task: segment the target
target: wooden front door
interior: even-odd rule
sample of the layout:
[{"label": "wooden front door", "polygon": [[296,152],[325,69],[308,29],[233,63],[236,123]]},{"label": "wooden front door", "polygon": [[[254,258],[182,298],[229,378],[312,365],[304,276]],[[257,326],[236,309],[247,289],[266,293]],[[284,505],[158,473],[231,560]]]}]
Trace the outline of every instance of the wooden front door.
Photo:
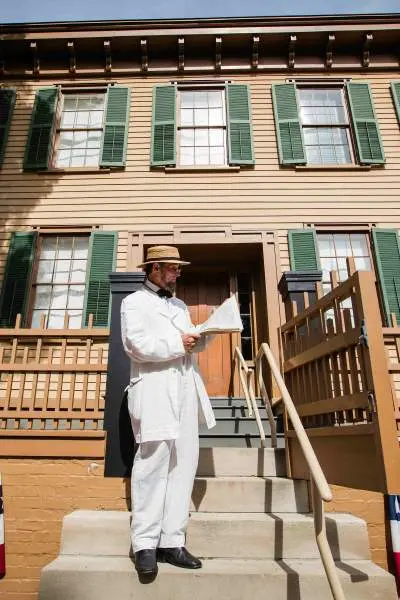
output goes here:
[{"label": "wooden front door", "polygon": [[[199,324],[205,321],[210,315],[213,308],[218,306],[230,296],[230,277],[227,271],[214,271],[184,272],[178,281],[177,296],[187,304],[193,324]],[[210,396],[227,396],[231,393],[232,367],[232,357],[233,343],[231,334],[217,334],[204,351],[198,354],[198,362],[205,385]]]}]

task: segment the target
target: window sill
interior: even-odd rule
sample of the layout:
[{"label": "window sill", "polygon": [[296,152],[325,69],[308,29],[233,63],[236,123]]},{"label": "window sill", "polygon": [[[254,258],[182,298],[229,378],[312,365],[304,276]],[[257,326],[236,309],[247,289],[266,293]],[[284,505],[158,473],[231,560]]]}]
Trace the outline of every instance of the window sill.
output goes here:
[{"label": "window sill", "polygon": [[202,172],[239,172],[241,168],[238,164],[237,166],[199,166],[177,167],[164,167],[164,171],[167,173]]},{"label": "window sill", "polygon": [[309,171],[313,170],[320,171],[327,171],[331,170],[336,171],[368,171],[372,169],[385,167],[382,165],[358,165],[352,164],[350,165],[296,165],[295,168],[296,171]]},{"label": "window sill", "polygon": [[78,174],[83,173],[81,174],[100,173],[111,173],[111,168],[87,167],[73,167],[71,168],[55,168],[40,170],[36,172],[39,175],[48,175],[71,174]]}]

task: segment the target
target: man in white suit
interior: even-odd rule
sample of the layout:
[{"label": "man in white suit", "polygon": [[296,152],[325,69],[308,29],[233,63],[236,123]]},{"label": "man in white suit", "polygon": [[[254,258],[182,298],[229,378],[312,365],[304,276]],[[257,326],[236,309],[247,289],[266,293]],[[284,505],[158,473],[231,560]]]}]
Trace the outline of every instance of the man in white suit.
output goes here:
[{"label": "man in white suit", "polygon": [[121,308],[121,325],[123,345],[131,361],[131,377],[128,389],[128,405],[133,431],[138,447],[132,470],[132,547],[135,554],[135,565],[139,576],[157,576],[157,562],[168,562],[176,566],[193,569],[201,568],[201,561],[189,553],[185,547],[185,537],[189,516],[190,499],[199,456],[198,421],[204,421],[210,429],[216,424],[211,405],[192,353],[204,349],[204,340],[195,332],[185,303],[173,296],[182,265],[190,264],[180,259],[178,248],[170,246],[156,246],[148,249],[145,262],[137,266],[146,268],[147,279],[140,289],[124,299]]}]

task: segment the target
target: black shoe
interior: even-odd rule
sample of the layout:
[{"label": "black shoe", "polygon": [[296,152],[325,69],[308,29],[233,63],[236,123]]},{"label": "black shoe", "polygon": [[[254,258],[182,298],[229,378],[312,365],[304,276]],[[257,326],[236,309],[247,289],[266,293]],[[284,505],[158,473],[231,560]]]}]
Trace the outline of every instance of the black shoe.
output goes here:
[{"label": "black shoe", "polygon": [[144,549],[139,551],[135,552],[135,567],[139,575],[139,576],[150,577],[154,577],[157,575],[158,569],[156,557],[156,549]]},{"label": "black shoe", "polygon": [[165,563],[169,563],[175,566],[190,569],[197,569],[202,567],[202,564],[200,560],[189,553],[185,547],[175,547],[171,548],[159,548],[157,552],[157,561]]}]

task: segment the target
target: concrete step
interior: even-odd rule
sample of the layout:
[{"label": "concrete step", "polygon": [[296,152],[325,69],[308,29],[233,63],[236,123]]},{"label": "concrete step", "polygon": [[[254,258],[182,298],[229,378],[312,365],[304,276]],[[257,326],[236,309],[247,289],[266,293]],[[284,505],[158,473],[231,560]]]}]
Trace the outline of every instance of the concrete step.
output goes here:
[{"label": "concrete step", "polygon": [[[215,433],[215,428],[208,430],[201,429],[199,436],[200,436],[200,448],[226,447],[231,448],[261,448],[261,442],[259,434],[241,433],[231,433],[229,434]],[[277,439],[277,448],[285,448],[285,441],[284,434],[278,434]],[[267,448],[271,448],[271,441],[270,437],[266,437],[265,443]]]},{"label": "concrete step", "polygon": [[[246,598],[270,598],[274,600],[332,600],[332,595],[320,560],[288,560],[282,561],[266,560],[220,559],[204,560],[202,569],[193,571],[161,564],[157,578],[150,584],[144,585],[139,582],[131,560],[126,557],[61,556],[43,569],[40,583],[39,600],[108,600],[113,597],[122,600],[131,600],[137,598],[141,600],[206,600],[242,600]],[[344,587],[344,592],[347,600],[397,600],[394,578],[385,571],[368,561],[358,560],[338,564],[338,571]]]},{"label": "concrete step", "polygon": [[[214,415],[217,418],[235,418],[239,417],[244,418],[249,418],[249,413],[246,403],[241,405],[225,406],[216,405],[218,406],[213,407]],[[267,419],[266,408],[262,406],[259,409],[259,413],[262,419]]]},{"label": "concrete step", "polygon": [[[254,417],[216,417],[216,426],[210,431],[215,435],[238,434],[251,434],[258,435],[259,431],[257,423]],[[270,435],[270,425],[268,419],[264,418],[262,421],[263,428],[266,435]],[[204,433],[208,433],[209,430],[201,426],[200,429],[200,435]]]},{"label": "concrete step", "polygon": [[217,447],[200,448],[199,464],[197,471],[197,476],[277,476],[284,477],[286,474],[285,453],[284,449],[262,448],[239,448]]},{"label": "concrete step", "polygon": [[196,477],[193,490],[191,510],[202,512],[229,512],[233,513],[242,512],[256,513],[275,512],[290,512],[309,513],[309,507],[307,482],[303,480],[294,480],[277,477]]},{"label": "concrete step", "polygon": [[[219,397],[211,397],[210,400],[213,408],[222,407],[240,407],[247,406],[247,400],[243,397],[234,397],[223,396]],[[259,408],[263,408],[263,403],[261,398],[256,398],[256,401]]]},{"label": "concrete step", "polygon": [[[187,545],[194,554],[203,558],[236,558],[253,559],[262,557],[266,559],[318,559],[319,555],[315,538],[313,517],[311,513],[306,515],[277,513],[269,514],[255,513],[193,513],[190,519],[187,537]],[[130,513],[119,511],[87,511],[83,510],[74,512],[64,518],[61,542],[61,554],[67,555],[98,556],[128,556],[130,549]],[[327,517],[327,531],[329,541],[335,560],[370,560],[370,554],[366,523],[352,515],[333,513]]]}]

